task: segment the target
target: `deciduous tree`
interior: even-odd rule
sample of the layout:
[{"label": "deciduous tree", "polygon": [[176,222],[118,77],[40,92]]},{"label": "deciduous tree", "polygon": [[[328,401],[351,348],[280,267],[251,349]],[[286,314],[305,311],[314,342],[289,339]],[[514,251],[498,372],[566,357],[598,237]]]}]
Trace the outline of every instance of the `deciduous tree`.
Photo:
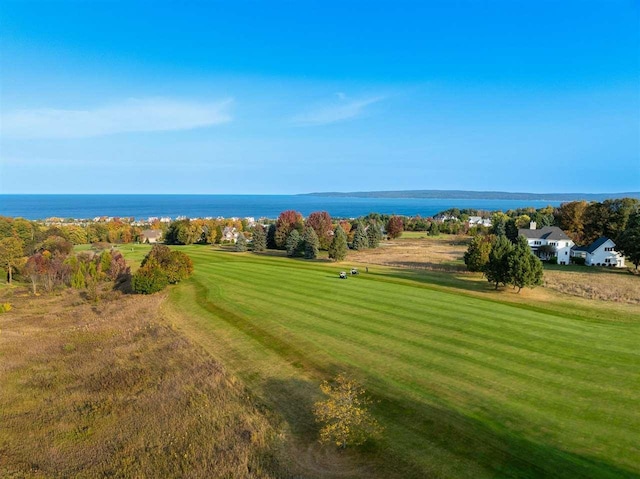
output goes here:
[{"label": "deciduous tree", "polygon": [[403,219],[398,216],[391,216],[388,221],[386,228],[387,234],[390,239],[394,239],[399,238],[404,230],[404,226]]},{"label": "deciduous tree", "polygon": [[378,437],[383,429],[369,411],[370,400],[366,395],[364,388],[354,380],[349,378],[344,374],[340,374],[331,382],[324,381],[320,387],[327,399],[315,403],[314,412],[317,422],[322,425],[319,439],[321,443],[332,443],[339,447],[344,448],[350,445],[361,445],[368,439]]},{"label": "deciduous tree", "polygon": [[279,248],[283,248],[286,246],[286,242],[289,235],[294,229],[298,231],[299,235],[303,230],[304,225],[302,216],[299,212],[292,210],[288,210],[281,213],[280,214],[276,222],[276,229],[274,237],[275,244]]},{"label": "deciduous tree", "polygon": [[616,249],[630,260],[635,265],[636,271],[640,263],[640,212],[635,212],[629,216],[625,230],[620,234],[616,240]]},{"label": "deciduous tree", "polygon": [[13,271],[18,265],[20,261],[24,256],[23,251],[24,246],[21,240],[15,237],[9,237],[0,240],[0,268],[7,272],[8,283],[11,284],[12,280]]},{"label": "deciduous tree", "polygon": [[464,261],[469,271],[476,272],[482,271],[489,260],[489,256],[492,246],[492,242],[495,241],[495,236],[491,235],[484,236],[479,235],[472,238],[472,240],[467,250],[464,255]]},{"label": "deciduous tree", "polygon": [[320,211],[318,212],[312,212],[307,219],[306,225],[311,227],[315,232],[319,241],[319,248],[327,251],[332,239],[332,229],[333,229],[331,216],[325,211]]}]

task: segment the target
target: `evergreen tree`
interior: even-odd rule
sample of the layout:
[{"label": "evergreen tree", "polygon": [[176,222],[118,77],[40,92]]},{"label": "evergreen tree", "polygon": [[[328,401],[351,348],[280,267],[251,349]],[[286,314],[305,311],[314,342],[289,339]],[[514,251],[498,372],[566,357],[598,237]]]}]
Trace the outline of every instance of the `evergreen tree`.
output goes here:
[{"label": "evergreen tree", "polygon": [[367,229],[367,233],[368,243],[370,248],[377,248],[382,240],[382,234],[381,229],[379,224],[376,220],[372,220],[369,225]]},{"label": "evergreen tree", "polygon": [[505,224],[505,234],[508,239],[514,244],[516,244],[518,240],[518,227],[516,221],[512,218],[507,220]]},{"label": "evergreen tree", "polygon": [[435,221],[433,221],[430,226],[429,229],[429,236],[435,236],[439,235],[440,231],[440,229],[438,223]]},{"label": "evergreen tree", "polygon": [[348,248],[347,241],[347,236],[343,228],[339,224],[334,231],[333,238],[328,251],[329,253],[329,258],[333,259],[337,261],[341,261],[345,259],[347,255]]},{"label": "evergreen tree", "polygon": [[523,236],[519,236],[514,247],[508,255],[507,261],[509,268],[509,283],[518,288],[518,293],[524,287],[532,287],[542,284],[543,273],[543,269],[541,261],[533,255],[529,247],[527,239]]},{"label": "evergreen tree", "polygon": [[472,238],[472,240],[467,250],[464,255],[464,261],[469,271],[476,272],[482,271],[489,260],[489,255],[492,248],[492,242],[496,238],[492,236],[481,236],[479,235]]},{"label": "evergreen tree", "polygon": [[287,256],[293,257],[298,255],[302,241],[301,237],[298,231],[294,228],[289,234],[286,240],[285,247],[286,245]]},{"label": "evergreen tree", "polygon": [[247,240],[243,233],[241,231],[238,235],[235,246],[235,251],[238,252],[246,252],[247,250]]},{"label": "evergreen tree", "polygon": [[84,263],[80,262],[77,266],[76,270],[73,274],[71,278],[71,287],[78,289],[83,289],[86,287],[85,272],[86,274]]},{"label": "evergreen tree", "polygon": [[266,250],[267,246],[267,238],[265,230],[262,225],[256,225],[253,230],[252,243],[252,250],[255,252],[262,252]]},{"label": "evergreen tree", "polygon": [[272,224],[269,225],[267,232],[267,242],[266,244],[268,249],[276,249],[277,247],[275,240],[276,228],[277,230],[276,225],[272,223]]},{"label": "evergreen tree", "polygon": [[495,288],[497,291],[499,284],[507,285],[510,282],[508,257],[513,247],[512,243],[503,235],[499,235],[496,239],[492,246],[489,256],[489,259],[483,270],[486,277],[489,282],[495,283]]},{"label": "evergreen tree", "polygon": [[363,222],[358,222],[352,245],[352,249],[357,250],[361,250],[365,249],[369,247],[368,238]]},{"label": "evergreen tree", "polygon": [[316,259],[319,251],[319,239],[315,231],[312,227],[309,226],[305,228],[302,240],[304,247],[304,255],[306,259]]}]

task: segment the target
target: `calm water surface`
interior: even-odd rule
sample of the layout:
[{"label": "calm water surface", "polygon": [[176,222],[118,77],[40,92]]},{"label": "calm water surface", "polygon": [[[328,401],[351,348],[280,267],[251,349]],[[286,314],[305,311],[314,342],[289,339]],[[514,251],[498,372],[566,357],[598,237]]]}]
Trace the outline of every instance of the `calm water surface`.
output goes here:
[{"label": "calm water surface", "polygon": [[249,216],[275,218],[282,211],[294,208],[305,216],[314,211],[325,210],[335,217],[355,217],[374,212],[390,214],[431,216],[439,212],[453,207],[489,210],[505,210],[530,206],[537,208],[549,205],[558,206],[560,202],[522,200],[494,200],[398,198],[339,198],[287,195],[0,195],[0,215],[33,219],[43,219],[49,217],[76,218],[92,218],[98,216],[123,216],[144,219],[153,216],[168,216],[174,218],[181,215],[189,217],[244,217]]}]

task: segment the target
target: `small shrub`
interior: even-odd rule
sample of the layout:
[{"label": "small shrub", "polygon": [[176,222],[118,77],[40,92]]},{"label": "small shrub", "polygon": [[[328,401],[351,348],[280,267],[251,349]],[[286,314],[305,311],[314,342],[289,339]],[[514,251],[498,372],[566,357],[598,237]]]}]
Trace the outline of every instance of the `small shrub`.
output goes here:
[{"label": "small shrub", "polygon": [[8,312],[13,309],[12,305],[10,303],[6,302],[4,303],[0,303],[0,313],[4,313]]},{"label": "small shrub", "polygon": [[150,294],[163,290],[168,284],[168,279],[166,274],[155,260],[148,260],[132,277],[131,285],[133,293],[146,294]]},{"label": "small shrub", "polygon": [[584,266],[585,264],[586,259],[581,257],[573,257],[571,261],[572,261],[573,264]]}]

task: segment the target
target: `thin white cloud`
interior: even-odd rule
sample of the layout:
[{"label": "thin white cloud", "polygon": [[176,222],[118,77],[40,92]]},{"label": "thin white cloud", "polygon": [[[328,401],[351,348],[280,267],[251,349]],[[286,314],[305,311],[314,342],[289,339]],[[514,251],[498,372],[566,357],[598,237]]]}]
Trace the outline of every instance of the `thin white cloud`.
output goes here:
[{"label": "thin white cloud", "polygon": [[336,94],[338,102],[330,105],[326,105],[295,116],[292,121],[296,124],[307,126],[324,125],[356,118],[361,116],[367,107],[384,99],[383,97],[373,97],[357,100],[349,100],[345,94],[340,92]]},{"label": "thin white cloud", "polygon": [[7,138],[77,138],[92,137],[129,132],[144,132],[178,130],[185,130],[215,125],[231,121],[228,109],[233,100],[229,99],[213,103],[200,103],[162,98],[150,98],[146,99],[131,99],[118,103],[104,106],[89,110],[41,109],[18,110],[0,114],[0,136]]}]

